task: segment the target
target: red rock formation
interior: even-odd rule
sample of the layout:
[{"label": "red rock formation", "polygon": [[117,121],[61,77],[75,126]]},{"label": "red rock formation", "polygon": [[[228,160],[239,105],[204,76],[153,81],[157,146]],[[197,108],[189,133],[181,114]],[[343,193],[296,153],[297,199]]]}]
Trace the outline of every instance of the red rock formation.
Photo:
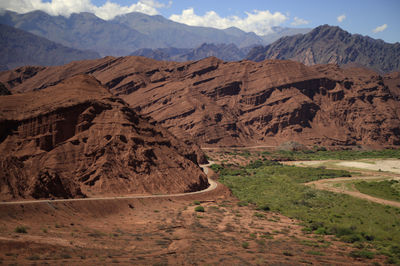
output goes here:
[{"label": "red rock formation", "polygon": [[174,193],[190,191],[206,188],[208,184],[206,177],[196,163],[196,153],[187,145],[179,141],[166,130],[158,126],[150,119],[145,119],[138,115],[122,100],[113,96],[93,77],[86,75],[78,75],[42,90],[38,91],[0,97],[0,199],[5,200],[17,198],[81,197],[99,195],[118,195],[132,193]]},{"label": "red rock formation", "polygon": [[10,85],[11,75],[15,80],[16,70],[0,73],[0,81],[7,86],[13,93],[28,90],[44,88],[76,73],[86,73],[94,76],[114,94],[122,98],[138,111],[155,119],[179,138],[188,139],[184,134],[189,134],[203,146],[276,145],[289,140],[311,145],[358,145],[387,146],[400,145],[400,103],[393,90],[388,89],[387,80],[370,70],[355,68],[342,69],[334,65],[318,65],[309,67],[293,61],[267,60],[259,63],[244,61],[227,63],[211,57],[200,61],[183,63],[161,62],[140,57],[126,57],[116,58],[109,57],[98,60],[82,61],[58,67],[51,67],[38,71],[36,75],[17,85]]}]

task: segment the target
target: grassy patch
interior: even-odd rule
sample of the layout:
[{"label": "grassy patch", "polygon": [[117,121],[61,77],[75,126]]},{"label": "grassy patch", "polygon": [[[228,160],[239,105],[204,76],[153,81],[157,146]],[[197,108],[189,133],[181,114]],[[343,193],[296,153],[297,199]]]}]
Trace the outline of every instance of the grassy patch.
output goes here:
[{"label": "grassy patch", "polygon": [[311,150],[289,151],[282,150],[271,152],[264,153],[268,158],[282,160],[282,159],[289,160],[347,160],[370,159],[399,158],[400,160],[400,149],[393,149],[379,150],[365,151],[343,150],[332,151],[324,150],[315,149]]},{"label": "grassy patch", "polygon": [[356,189],[360,191],[362,193],[381,198],[385,199],[390,200],[400,201],[400,182],[396,180],[384,180],[386,181],[374,182],[368,182],[364,181],[356,183],[355,184]]},{"label": "grassy patch", "polygon": [[355,250],[351,251],[349,255],[354,258],[360,258],[373,259],[374,257],[374,253],[370,251],[366,250]]},{"label": "grassy patch", "polygon": [[247,202],[259,207],[267,206],[273,211],[277,211],[289,217],[303,221],[304,231],[334,235],[345,242],[352,243],[365,241],[371,243],[381,253],[387,255],[397,262],[400,258],[399,246],[400,240],[400,209],[371,202],[346,195],[317,190],[302,183],[319,179],[337,177],[350,174],[344,171],[277,165],[262,165],[257,168],[242,167],[244,175],[221,175],[230,171],[220,171],[220,181],[229,187],[235,196],[242,202]]}]

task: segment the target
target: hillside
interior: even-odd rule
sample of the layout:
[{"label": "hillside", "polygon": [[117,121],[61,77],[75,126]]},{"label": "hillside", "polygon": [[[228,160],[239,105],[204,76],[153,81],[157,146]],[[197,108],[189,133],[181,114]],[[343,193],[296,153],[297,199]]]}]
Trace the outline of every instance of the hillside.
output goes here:
[{"label": "hillside", "polygon": [[135,56],[142,56],[158,60],[175,61],[179,62],[200,60],[208,57],[213,56],[225,61],[238,61],[243,59],[246,55],[250,48],[245,48],[239,49],[236,45],[232,44],[209,44],[205,43],[200,46],[196,48],[191,49],[187,48],[170,48],[148,49],[141,49],[137,50],[130,55]]},{"label": "hillside", "polygon": [[261,46],[253,48],[247,55],[247,59],[259,62],[268,59],[294,60],[309,65],[330,63],[345,66],[361,66],[369,68],[382,73],[386,73],[400,70],[400,43],[390,44],[380,40],[376,40],[367,36],[363,36],[356,34],[351,34],[338,27],[324,25],[316,28],[306,34],[301,34],[292,36],[284,37],[271,44],[264,47]]},{"label": "hillside", "polygon": [[[333,146],[349,146],[360,145],[378,147],[400,145],[400,103],[393,90],[388,88],[387,79],[370,70],[359,68],[344,69],[332,64],[324,65],[306,66],[298,62],[281,60],[225,62],[212,57],[203,60],[178,63],[154,60],[141,57],[108,57],[103,59],[75,62],[64,66],[35,69],[27,67],[0,73],[0,81],[13,93],[39,89],[58,83],[66,77],[87,72],[95,77],[114,94],[122,98],[140,113],[150,116],[179,138],[186,139],[188,134],[203,146],[279,145],[288,141],[294,141],[310,145]],[[391,79],[395,84],[397,79]]]},{"label": "hillside", "polygon": [[118,16],[111,21],[128,27],[149,36],[155,40],[160,40],[164,43],[165,47],[188,48],[196,47],[206,42],[209,43],[232,43],[240,47],[247,47],[256,44],[262,44],[263,42],[261,38],[254,33],[248,33],[236,28],[232,28],[224,30],[208,27],[204,27],[190,26],[169,20],[159,15],[151,16],[141,13],[135,12],[119,16]]},{"label": "hillside", "polygon": [[78,75],[66,79],[54,86],[38,91],[0,97],[0,200],[6,200],[24,198],[48,198],[52,197],[67,198],[133,194],[176,193],[200,190],[208,186],[207,178],[197,164],[196,149],[179,141],[166,130],[156,125],[154,121],[140,116],[135,112],[122,100],[113,96],[93,77],[86,75]]},{"label": "hillside", "polygon": [[40,65],[44,66],[49,65],[62,65],[75,60],[93,59],[101,57],[98,53],[90,51],[82,51],[75,49],[66,47],[30,33],[6,25],[0,24],[0,52],[2,56],[0,58],[0,65],[5,69],[10,69],[25,65]]}]

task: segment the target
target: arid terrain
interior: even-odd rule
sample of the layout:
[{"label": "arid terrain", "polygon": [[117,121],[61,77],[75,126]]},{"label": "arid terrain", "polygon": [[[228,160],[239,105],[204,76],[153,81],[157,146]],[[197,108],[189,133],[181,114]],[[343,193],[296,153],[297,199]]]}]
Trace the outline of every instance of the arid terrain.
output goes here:
[{"label": "arid terrain", "polygon": [[[47,264],[70,265],[86,264],[107,265],[113,264],[158,265],[266,265],[294,265],[309,264],[360,265],[384,260],[384,256],[376,256],[373,260],[355,259],[348,256],[349,252],[354,249],[351,245],[337,241],[335,237],[310,234],[303,231],[298,221],[283,216],[277,213],[256,210],[254,206],[241,206],[225,187],[220,184],[215,190],[195,195],[165,198],[125,199],[67,202],[48,202],[25,204],[0,205],[0,261],[5,264]],[[14,231],[18,226],[26,228],[26,233],[18,233]],[[197,203],[204,207],[205,212],[196,212]]]},{"label": "arid terrain", "polygon": [[305,3],[274,1],[233,1],[228,2],[147,0],[67,0],[0,0],[0,265],[322,265],[400,265],[400,55],[398,5],[395,1],[365,1],[361,8],[351,1]]},{"label": "arid terrain", "polygon": [[203,160],[204,155],[194,143],[187,144],[178,140],[169,132],[148,119],[143,118],[135,112],[122,100],[113,96],[93,77],[86,75],[78,75],[43,90],[0,97],[0,123],[1,129],[0,149],[1,153],[0,166],[0,200],[13,200],[21,198],[68,198],[134,194],[180,193],[200,190],[209,187],[206,177],[197,164]]},{"label": "arid terrain", "polygon": [[400,105],[398,99],[399,81],[395,73],[384,77],[373,71],[362,68],[343,69],[334,64],[307,66],[293,61],[279,60],[224,62],[214,57],[193,61],[179,63],[153,60],[142,57],[106,57],[101,59],[75,62],[62,66],[52,67],[24,67],[0,73],[0,81],[13,93],[42,89],[60,82],[66,78],[83,73],[93,76],[115,95],[120,97],[141,114],[152,118],[179,138],[187,140],[195,139],[202,147],[271,145],[277,146],[287,141],[294,141],[308,145],[387,147],[400,145]]}]

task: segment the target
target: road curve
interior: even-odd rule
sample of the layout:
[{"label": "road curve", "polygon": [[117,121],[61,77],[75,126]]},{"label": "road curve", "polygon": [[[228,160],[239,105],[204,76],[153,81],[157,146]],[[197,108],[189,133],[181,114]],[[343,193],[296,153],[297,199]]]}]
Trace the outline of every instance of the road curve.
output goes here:
[{"label": "road curve", "polygon": [[[84,198],[68,199],[60,199],[48,200],[50,199],[42,200],[36,200],[18,201],[4,202],[0,202],[0,205],[7,205],[30,204],[40,203],[63,202],[87,201],[105,200],[128,199],[156,198],[162,198],[179,197],[191,195],[199,194],[211,191],[217,188],[218,183],[208,177],[208,181],[210,185],[209,187],[203,190],[199,191],[183,193],[170,194],[148,195],[133,195],[125,196],[103,197]],[[209,168],[207,167],[214,163],[210,162],[204,165],[199,165],[207,176]]]},{"label": "road curve", "polygon": [[342,182],[358,180],[373,180],[377,177],[356,177],[358,178],[351,177],[349,178],[345,177],[341,177],[343,178],[323,179],[306,183],[304,184],[306,185],[315,187],[316,189],[329,191],[337,193],[345,194],[362,199],[374,202],[381,204],[388,205],[395,207],[400,208],[400,202],[393,201],[375,197],[356,191],[347,190],[342,188],[334,187],[333,184]]}]

